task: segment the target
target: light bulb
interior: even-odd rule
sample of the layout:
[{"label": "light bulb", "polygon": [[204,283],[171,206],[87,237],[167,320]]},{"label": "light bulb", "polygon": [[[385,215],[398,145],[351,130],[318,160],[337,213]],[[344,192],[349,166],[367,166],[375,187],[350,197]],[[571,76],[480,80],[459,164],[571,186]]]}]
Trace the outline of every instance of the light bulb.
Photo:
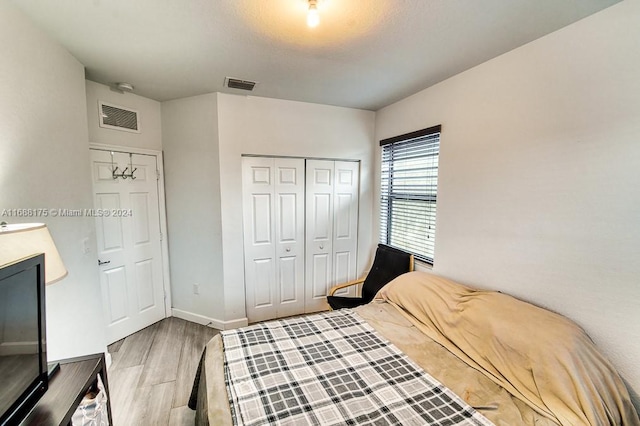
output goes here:
[{"label": "light bulb", "polygon": [[316,27],[319,23],[320,19],[318,11],[316,2],[310,0],[307,18],[307,25],[312,28]]}]

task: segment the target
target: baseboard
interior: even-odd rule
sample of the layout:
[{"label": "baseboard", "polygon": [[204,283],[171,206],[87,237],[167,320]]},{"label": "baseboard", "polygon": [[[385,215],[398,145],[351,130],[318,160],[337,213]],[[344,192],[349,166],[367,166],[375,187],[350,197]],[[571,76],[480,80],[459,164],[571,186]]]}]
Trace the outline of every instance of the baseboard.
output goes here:
[{"label": "baseboard", "polygon": [[25,354],[37,354],[39,349],[38,342],[36,341],[25,341],[21,342],[6,342],[0,343],[0,356],[22,355]]},{"label": "baseboard", "polygon": [[212,318],[182,310],[174,308],[172,308],[172,316],[196,323],[215,328],[221,330],[225,330],[248,326],[248,318],[243,318],[227,321],[223,321],[218,319]]}]

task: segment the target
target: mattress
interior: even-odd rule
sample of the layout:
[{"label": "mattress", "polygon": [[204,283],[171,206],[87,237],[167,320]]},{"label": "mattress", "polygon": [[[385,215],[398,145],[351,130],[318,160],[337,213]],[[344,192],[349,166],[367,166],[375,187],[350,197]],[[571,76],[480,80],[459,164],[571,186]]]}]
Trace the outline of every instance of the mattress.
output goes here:
[{"label": "mattress", "polygon": [[[379,334],[397,347],[414,362],[461,398],[485,417],[497,425],[534,425],[538,426],[557,425],[554,421],[535,411],[478,371],[470,367],[442,346],[428,337],[403,316],[395,307],[383,301],[378,300],[353,310]],[[225,382],[223,346],[221,337],[217,335],[207,344],[201,361],[198,377],[194,386],[194,394],[190,405],[196,409],[196,425],[233,425],[232,416]]]}]

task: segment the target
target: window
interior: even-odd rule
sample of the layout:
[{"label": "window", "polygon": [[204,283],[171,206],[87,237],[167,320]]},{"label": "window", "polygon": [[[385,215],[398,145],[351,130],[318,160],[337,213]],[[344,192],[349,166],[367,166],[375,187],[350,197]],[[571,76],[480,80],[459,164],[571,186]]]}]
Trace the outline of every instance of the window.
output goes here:
[{"label": "window", "polygon": [[441,125],[380,141],[382,151],[380,242],[410,252],[418,259],[433,264],[434,254],[439,150]]}]

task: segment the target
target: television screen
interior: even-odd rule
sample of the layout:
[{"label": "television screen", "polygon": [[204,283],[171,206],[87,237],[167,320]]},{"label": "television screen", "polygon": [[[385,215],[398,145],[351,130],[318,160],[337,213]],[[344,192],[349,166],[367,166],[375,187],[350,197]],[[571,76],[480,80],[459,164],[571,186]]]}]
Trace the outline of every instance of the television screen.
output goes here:
[{"label": "television screen", "polygon": [[18,423],[30,410],[47,388],[47,367],[46,360],[44,316],[44,255],[39,255],[0,267],[0,384],[0,425]]}]

